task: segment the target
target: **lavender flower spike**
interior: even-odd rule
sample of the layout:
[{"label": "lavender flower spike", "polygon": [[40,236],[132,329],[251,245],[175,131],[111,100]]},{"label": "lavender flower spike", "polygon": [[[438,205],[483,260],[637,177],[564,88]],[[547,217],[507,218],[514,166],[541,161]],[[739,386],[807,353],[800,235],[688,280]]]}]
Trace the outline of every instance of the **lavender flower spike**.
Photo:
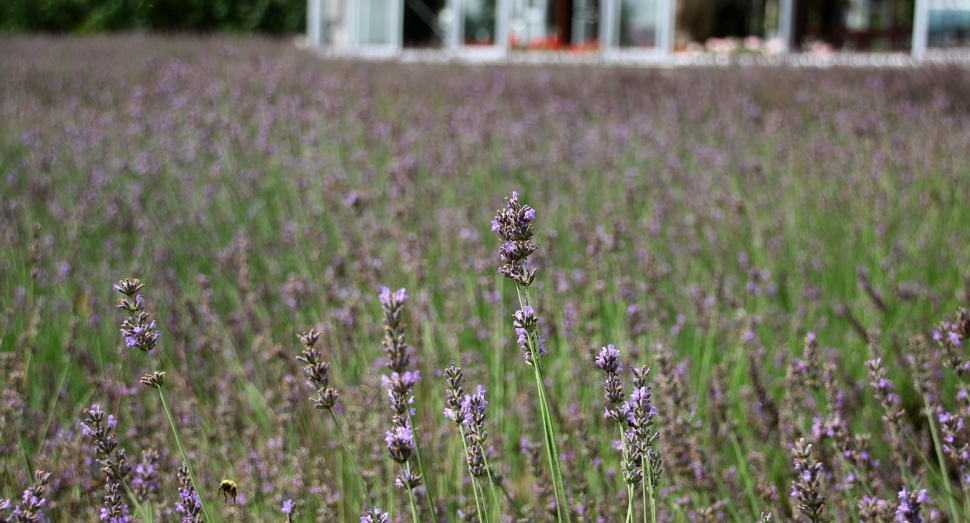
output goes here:
[{"label": "lavender flower spike", "polygon": [[181,523],[200,523],[203,521],[201,501],[198,494],[188,473],[187,466],[184,461],[182,465],[178,470],[179,488],[179,499],[176,503],[176,511],[182,515]]},{"label": "lavender flower spike", "polygon": [[499,258],[504,262],[499,272],[521,286],[529,286],[534,280],[537,270],[528,266],[527,258],[538,248],[532,240],[534,233],[534,227],[531,223],[535,218],[535,210],[528,206],[519,204],[518,192],[513,192],[511,198],[507,198],[506,208],[497,210],[491,228],[499,237],[502,243],[499,249]]},{"label": "lavender flower spike", "polygon": [[816,523],[823,521],[823,513],[825,505],[825,500],[820,491],[820,479],[822,475],[822,464],[812,457],[812,445],[806,443],[802,438],[795,445],[793,451],[795,455],[794,466],[798,479],[792,482],[792,495],[798,502],[796,507],[809,522]]},{"label": "lavender flower spike", "polygon": [[319,337],[319,333],[312,329],[297,336],[305,346],[305,350],[296,359],[304,363],[304,371],[308,378],[308,382],[317,392],[317,398],[312,398],[315,408],[323,410],[330,410],[336,403],[339,395],[335,389],[329,386],[329,373],[330,363],[323,360],[322,353],[314,347]]},{"label": "lavender flower spike", "polygon": [[898,495],[900,502],[896,511],[895,520],[900,523],[921,523],[924,519],[922,515],[922,505],[929,502],[929,498],[926,493],[925,489],[919,491],[918,493],[910,491],[904,486]]},{"label": "lavender flower spike", "polygon": [[386,367],[394,372],[403,373],[410,365],[410,357],[405,338],[404,326],[402,322],[402,313],[404,304],[408,298],[403,288],[391,293],[390,288],[384,287],[379,296],[381,306],[384,317],[384,327],[385,335],[382,343],[387,360]]},{"label": "lavender flower spike", "polygon": [[619,350],[615,349],[614,345],[611,344],[602,348],[599,354],[595,359],[596,365],[607,374],[614,374],[622,371],[622,365],[619,360],[621,354]]},{"label": "lavender flower spike", "polygon": [[122,323],[121,330],[127,347],[149,352],[156,347],[161,334],[157,329],[157,324],[145,310],[145,300],[138,292],[145,287],[139,280],[126,279],[114,285],[114,289],[118,291],[126,297],[118,299],[118,308],[126,312],[128,316]]},{"label": "lavender flower spike", "polygon": [[367,515],[360,518],[360,523],[389,523],[389,515],[385,512],[380,509],[375,507],[373,511],[369,510],[367,511]]},{"label": "lavender flower spike", "polygon": [[387,445],[389,457],[396,462],[402,464],[406,463],[412,455],[414,442],[413,437],[413,433],[409,428],[397,426],[393,431],[387,431],[385,438]]},{"label": "lavender flower spike", "polygon": [[50,483],[51,473],[35,471],[35,483],[24,491],[22,497],[22,503],[14,506],[10,500],[0,500],[0,523],[35,523],[40,521],[45,515],[40,511],[47,503],[48,484]]},{"label": "lavender flower spike", "polygon": [[[521,309],[517,311],[513,314],[513,326],[525,360],[530,365],[532,365],[534,355],[537,360],[548,352],[544,349],[544,339],[538,334],[537,327],[538,319],[534,309],[528,302],[527,297]],[[534,344],[530,344],[530,340],[534,340]]]},{"label": "lavender flower spike", "polygon": [[444,374],[446,378],[447,386],[445,394],[445,402],[447,406],[444,410],[444,415],[456,423],[460,425],[465,421],[466,414],[463,405],[464,390],[462,386],[463,371],[460,367],[456,367],[453,360],[451,366],[444,370]]},{"label": "lavender flower spike", "polygon": [[593,362],[606,374],[604,387],[606,400],[610,404],[605,409],[605,418],[618,423],[624,421],[626,417],[624,413],[627,409],[616,406],[624,402],[624,393],[619,374],[622,370],[622,365],[620,361],[621,353],[613,345],[609,345],[603,348]]},{"label": "lavender flower spike", "polygon": [[295,516],[294,511],[295,505],[292,499],[288,499],[282,503],[281,511],[286,515],[288,523],[292,523]]}]

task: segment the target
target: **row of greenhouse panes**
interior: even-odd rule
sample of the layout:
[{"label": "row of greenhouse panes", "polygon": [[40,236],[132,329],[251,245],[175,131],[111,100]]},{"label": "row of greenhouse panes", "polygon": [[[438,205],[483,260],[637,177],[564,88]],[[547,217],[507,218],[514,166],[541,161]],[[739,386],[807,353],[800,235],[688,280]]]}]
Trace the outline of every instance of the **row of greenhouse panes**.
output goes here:
[{"label": "row of greenhouse panes", "polygon": [[308,0],[308,38],[313,45],[393,53],[403,48],[434,48],[505,53],[510,50],[564,50],[581,51],[643,49],[666,54],[681,50],[714,50],[727,37],[737,37],[740,49],[764,53],[766,49],[799,50],[825,49],[869,51],[922,51],[929,47],[966,47],[970,42],[970,0]]}]

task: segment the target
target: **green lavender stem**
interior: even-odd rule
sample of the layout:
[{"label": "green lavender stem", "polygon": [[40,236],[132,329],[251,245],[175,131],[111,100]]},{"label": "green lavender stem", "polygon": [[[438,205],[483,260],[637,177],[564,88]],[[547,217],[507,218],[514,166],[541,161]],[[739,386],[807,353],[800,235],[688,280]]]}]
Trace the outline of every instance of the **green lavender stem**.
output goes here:
[{"label": "green lavender stem", "polygon": [[[644,483],[644,512],[646,512],[647,492],[646,487],[649,487],[649,497],[651,521],[653,523],[657,523],[654,486],[652,479],[652,465],[644,452],[642,468],[644,474],[646,475],[646,479]],[[646,520],[646,515],[644,515],[644,520]]]},{"label": "green lavender stem", "polygon": [[[469,465],[469,474],[472,480],[472,485],[476,503],[476,508],[479,512],[479,518],[481,523],[484,523],[483,516],[484,518],[484,501],[480,499],[478,490],[475,485],[475,476],[471,473],[471,469]],[[459,428],[464,451],[464,456],[468,457],[468,449],[463,426],[459,423]],[[481,496],[484,497],[484,492]]]},{"label": "green lavender stem", "polygon": [[[648,483],[652,483],[652,478],[649,477],[647,460],[645,454],[641,456],[642,493],[643,507],[643,519],[644,523],[647,523],[647,510],[648,504],[647,500],[648,494]],[[652,491],[651,493],[651,502],[652,500]]]},{"label": "green lavender stem", "polygon": [[122,478],[120,478],[121,485],[123,486],[126,493],[129,499],[134,506],[137,512],[141,515],[144,520],[150,522],[154,520],[151,513],[145,511],[142,505],[138,501],[133,493],[130,489],[126,481]]},{"label": "green lavender stem", "polygon": [[[539,360],[538,333],[533,332],[528,335],[529,351],[532,357],[532,367],[535,371],[536,387],[539,397],[539,410],[542,417],[542,426],[546,441],[546,454],[549,459],[550,475],[552,479],[553,490],[556,495],[556,512],[559,521],[563,521],[564,513],[566,523],[570,523],[569,509],[566,505],[566,488],[562,480],[562,470],[559,465],[559,448],[556,442],[556,436],[552,421],[552,415],[549,409],[549,401],[546,397],[546,388],[542,373],[542,366]],[[527,302],[532,302],[528,287],[516,285],[519,298],[519,308],[524,310]]]},{"label": "green lavender stem", "polygon": [[490,470],[488,463],[487,457],[483,449],[483,456],[484,464],[486,471],[490,488],[491,497],[492,501],[495,505],[497,512],[498,510],[499,521],[501,521],[501,501],[496,492],[494,482],[491,475]]},{"label": "green lavender stem", "polygon": [[[552,479],[556,499],[557,515],[557,520],[570,523],[570,517],[568,509],[565,505],[566,501],[565,491],[558,462],[558,451],[551,417],[546,396],[539,358],[537,342],[535,333],[529,333],[527,337],[536,383],[540,413],[542,417],[547,455],[550,465],[550,475]],[[528,288],[517,284],[517,291],[520,305],[520,309],[524,310],[526,302],[532,302]]]},{"label": "green lavender stem", "polygon": [[430,483],[431,483],[430,477],[426,473],[423,464],[420,451],[420,446],[416,428],[410,413],[408,410],[408,419],[414,441],[415,454],[417,459],[419,471],[421,475],[424,479],[424,483],[427,494],[427,498],[431,511],[433,520],[437,521],[435,507],[433,501],[433,496]]},{"label": "green lavender stem", "polygon": [[[412,523],[419,523],[420,520],[418,519],[415,500],[414,499],[413,489],[408,486],[406,488],[408,492],[409,496],[410,507],[412,515]],[[406,472],[405,477],[411,477],[410,469],[410,465],[404,462],[401,466],[404,471]]]},{"label": "green lavender stem", "polygon": [[368,503],[372,503],[369,494],[367,486],[362,474],[359,469],[353,454],[350,450],[342,430],[332,409],[328,409],[330,413],[335,426],[341,439],[344,449],[352,463],[357,476],[360,481],[362,489],[362,495],[364,498],[364,506],[367,507]]},{"label": "green lavender stem", "polygon": [[[626,523],[632,523],[633,515],[633,501],[634,495],[633,486],[626,482],[625,476],[623,479],[625,484],[626,484],[628,496],[628,503],[626,519]],[[625,464],[627,455],[624,433],[622,424],[618,424],[618,429],[620,433],[621,451],[621,461]]]},{"label": "green lavender stem", "polygon": [[[182,457],[188,472],[190,478],[197,492],[200,492],[199,484],[187,456],[171,411],[166,400],[161,386],[156,387],[162,404],[167,416]],[[214,521],[209,515],[203,496],[199,495],[199,501],[206,521],[210,522]],[[149,356],[153,373],[158,372],[151,354],[149,352]]]},{"label": "green lavender stem", "polygon": [[947,474],[942,447],[942,443],[939,439],[938,434],[933,417],[933,413],[928,395],[923,396],[926,414],[938,460],[942,479],[953,520],[958,523],[962,521],[961,517],[956,504],[949,478]]}]

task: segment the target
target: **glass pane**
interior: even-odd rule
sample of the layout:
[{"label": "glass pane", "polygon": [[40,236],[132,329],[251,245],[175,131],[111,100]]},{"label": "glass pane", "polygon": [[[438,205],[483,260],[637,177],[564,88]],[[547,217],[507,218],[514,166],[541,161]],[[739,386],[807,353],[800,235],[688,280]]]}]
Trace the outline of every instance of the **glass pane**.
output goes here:
[{"label": "glass pane", "polygon": [[391,0],[361,0],[358,23],[360,45],[377,44],[392,44],[392,36],[390,14],[392,10]]},{"label": "glass pane", "polygon": [[321,7],[321,42],[323,45],[338,46],[350,46],[348,29],[346,24],[347,16],[347,9],[346,2],[342,0],[323,0]]},{"label": "glass pane", "polygon": [[464,0],[464,32],[462,40],[463,45],[494,45],[496,30],[496,0]]},{"label": "glass pane", "polygon": [[599,12],[600,0],[574,0],[573,9],[573,18],[572,41],[573,45],[588,49],[597,47],[599,35]]},{"label": "glass pane", "polygon": [[956,47],[970,47],[970,0],[931,0],[930,4],[929,23],[928,46],[949,48]]},{"label": "glass pane", "polygon": [[620,7],[619,42],[620,47],[654,47],[656,43],[658,6],[658,0],[622,0]]},{"label": "glass pane", "polygon": [[548,5],[545,0],[511,0],[512,6],[509,27],[509,43],[511,48],[531,48],[536,49],[549,46],[547,27],[547,19],[546,14]]}]

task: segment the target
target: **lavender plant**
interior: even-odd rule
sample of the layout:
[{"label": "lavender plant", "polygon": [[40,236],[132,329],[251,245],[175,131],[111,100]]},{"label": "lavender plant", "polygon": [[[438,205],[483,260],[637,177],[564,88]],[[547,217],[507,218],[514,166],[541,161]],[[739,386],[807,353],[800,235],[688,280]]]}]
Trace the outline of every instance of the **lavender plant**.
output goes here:
[{"label": "lavender plant", "polygon": [[922,515],[923,506],[929,502],[929,498],[926,493],[925,489],[918,492],[907,491],[905,486],[898,495],[900,501],[896,513],[896,521],[903,523],[921,523],[924,519]]},{"label": "lavender plant", "polygon": [[[184,503],[184,498],[190,494],[186,494],[191,487],[193,494],[198,483],[189,464],[188,458],[171,410],[166,400],[163,388],[165,381],[165,373],[157,370],[152,353],[161,335],[157,329],[157,324],[146,311],[145,301],[141,292],[146,286],[137,279],[125,279],[114,285],[114,289],[125,297],[118,300],[118,308],[124,311],[127,315],[121,326],[121,331],[127,347],[139,350],[148,354],[153,373],[141,377],[141,383],[156,390],[179,449],[183,462],[180,472],[180,498],[183,498],[183,508],[188,507]],[[194,495],[205,521],[213,521],[209,515],[204,501],[196,493]],[[187,486],[181,477],[182,470],[187,481],[191,481]],[[199,513],[195,511],[193,518]]]},{"label": "lavender plant", "polygon": [[190,476],[187,464],[184,461],[178,469],[178,474],[179,486],[178,491],[179,495],[176,504],[176,512],[180,515],[181,523],[203,523],[207,521],[204,517],[202,498],[199,495],[194,485],[195,483]]},{"label": "lavender plant", "polygon": [[612,344],[607,347],[603,347],[594,360],[595,364],[604,372],[605,378],[604,388],[606,401],[609,405],[605,407],[605,418],[617,424],[620,438],[619,443],[621,454],[621,461],[624,468],[623,475],[627,491],[627,503],[626,522],[632,521],[633,513],[634,490],[633,486],[636,482],[635,471],[629,469],[631,462],[634,467],[638,466],[637,460],[630,458],[634,449],[628,449],[627,432],[623,427],[629,418],[629,405],[623,401],[625,397],[619,375],[622,371],[621,354]]},{"label": "lavender plant", "polygon": [[826,499],[821,490],[822,464],[812,456],[812,445],[806,443],[803,438],[796,442],[792,451],[794,455],[794,467],[797,479],[792,481],[792,496],[797,502],[796,508],[806,520],[812,523],[819,523],[826,521],[824,513]]},{"label": "lavender plant", "polygon": [[[47,504],[47,498],[51,474],[43,471],[36,471],[34,484],[24,491],[20,503],[15,505],[12,500],[6,500],[0,499],[0,523],[38,523],[44,516],[42,510]],[[102,511],[102,520],[106,519]],[[124,520],[117,520],[120,523]]]},{"label": "lavender plant", "polygon": [[104,506],[101,511],[100,519],[109,521],[109,523],[130,523],[132,519],[129,514],[128,505],[124,503],[119,488],[123,485],[129,499],[133,503],[138,503],[124,478],[131,472],[132,467],[127,461],[125,450],[119,447],[113,432],[117,422],[113,415],[108,415],[95,403],[87,413],[87,423],[83,424],[83,434],[91,438],[95,443],[97,462],[103,466],[101,470],[106,476],[105,487],[107,491],[104,497]]},{"label": "lavender plant", "polygon": [[482,485],[483,477],[487,477],[491,489],[493,506],[498,503],[482,443],[488,438],[484,425],[484,390],[481,386],[475,397],[465,394],[462,384],[463,370],[452,361],[451,365],[442,372],[446,379],[445,403],[444,416],[455,422],[458,428],[468,470],[472,483],[472,488],[476,506],[476,512],[482,522],[487,521],[487,513],[484,489]]},{"label": "lavender plant", "polygon": [[[770,510],[776,519],[806,519],[787,494],[792,444],[804,437],[822,469],[823,518],[840,523],[895,520],[902,486],[934,499],[923,519],[956,522],[966,515],[967,339],[959,307],[968,307],[967,230],[970,194],[966,70],[959,68],[854,69],[696,68],[677,70],[536,66],[474,68],[330,61],[260,37],[172,37],[144,34],[89,38],[6,35],[0,43],[0,410],[0,497],[20,507],[34,469],[52,473],[40,520],[99,522],[107,486],[80,408],[95,403],[116,416],[115,437],[130,452],[127,482],[142,512],[119,483],[120,500],[137,520],[173,521],[182,460],[192,467],[201,504],[220,500],[210,472],[221,470],[239,484],[238,498],[208,515],[222,521],[357,521],[362,514],[359,479],[331,425],[316,414],[287,335],[312,323],[340,395],[331,407],[373,502],[407,521],[408,503],[393,483],[401,468],[387,457],[388,399],[369,349],[385,335],[372,291],[393,280],[407,286],[407,369],[424,377],[413,387],[411,469],[423,482],[414,492],[419,520],[623,521],[631,502],[634,521],[642,516],[643,480],[626,490],[623,465],[643,476],[644,462],[614,459],[618,424],[599,415],[605,403],[587,353],[614,340],[627,362],[648,362],[664,469],[654,490],[658,521],[755,520]],[[533,250],[509,274],[517,288],[528,282],[529,303],[502,301],[505,274],[495,274],[490,195],[514,189],[543,202],[531,217]],[[487,440],[482,450],[492,485],[467,473],[468,458],[438,394],[447,378],[424,375],[426,364],[443,367],[460,352],[466,394],[487,386]],[[145,335],[160,332],[147,366],[141,350],[116,350],[107,283],[121,272],[152,278]],[[146,386],[160,386],[186,455],[178,451],[168,412],[131,375],[145,366]],[[541,410],[535,367],[510,363],[522,355],[540,364],[548,417]],[[520,310],[529,328],[525,345],[508,325]],[[926,337],[918,351],[906,342],[916,333]],[[423,508],[432,488],[435,514]],[[806,352],[809,331],[819,344]],[[543,426],[555,428],[552,448]]]},{"label": "lavender plant", "polygon": [[[361,486],[365,509],[369,506],[371,500],[367,486],[353,453],[349,446],[339,423],[333,410],[339,396],[336,390],[330,386],[330,379],[329,375],[330,363],[323,360],[321,352],[315,346],[320,337],[320,333],[312,329],[298,335],[298,338],[305,348],[296,359],[304,364],[303,369],[308,378],[308,384],[317,392],[317,397],[311,399],[316,409],[325,410],[329,413],[341,440],[342,445],[350,460]],[[283,510],[290,517],[292,510],[292,500],[290,500],[290,511]]]},{"label": "lavender plant", "polygon": [[539,412],[542,421],[546,450],[556,503],[558,521],[571,521],[559,459],[559,453],[542,370],[541,359],[547,352],[544,347],[544,341],[537,331],[538,318],[533,307],[529,288],[539,270],[528,265],[528,257],[538,248],[533,241],[535,210],[527,205],[520,204],[517,192],[513,192],[511,198],[507,198],[506,208],[497,210],[491,229],[502,241],[499,251],[499,257],[503,263],[498,272],[515,283],[520,307],[513,315],[513,325],[526,362],[534,371]]},{"label": "lavender plant", "polygon": [[[653,523],[657,522],[655,502],[655,490],[662,472],[661,461],[661,453],[654,448],[654,444],[660,437],[659,433],[652,430],[658,410],[652,405],[650,387],[646,384],[651,368],[644,366],[639,369],[633,369],[634,380],[630,400],[624,405],[630,429],[627,433],[627,438],[631,445],[629,456],[632,460],[638,459],[639,463],[629,463],[628,472],[630,477],[638,476],[642,484],[644,519],[645,521],[649,498],[650,518]],[[635,471],[635,466],[639,466],[639,475]]]},{"label": "lavender plant", "polygon": [[[384,337],[383,344],[387,368],[393,372],[390,376],[382,375],[382,383],[391,401],[393,430],[386,432],[385,440],[389,457],[401,466],[401,475],[395,479],[395,486],[408,492],[413,521],[419,522],[414,495],[414,489],[422,485],[423,469],[417,444],[414,435],[412,422],[414,397],[410,396],[413,388],[420,379],[420,372],[407,370],[410,364],[410,354],[406,343],[402,316],[403,306],[408,297],[403,288],[393,293],[386,286],[379,295],[384,318]],[[417,456],[420,473],[413,472],[409,462],[412,455]],[[428,499],[432,514],[435,514],[433,499],[429,492]]]}]

